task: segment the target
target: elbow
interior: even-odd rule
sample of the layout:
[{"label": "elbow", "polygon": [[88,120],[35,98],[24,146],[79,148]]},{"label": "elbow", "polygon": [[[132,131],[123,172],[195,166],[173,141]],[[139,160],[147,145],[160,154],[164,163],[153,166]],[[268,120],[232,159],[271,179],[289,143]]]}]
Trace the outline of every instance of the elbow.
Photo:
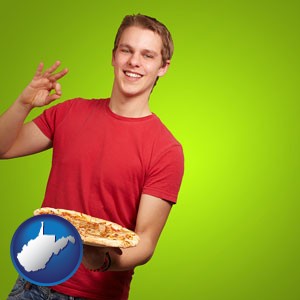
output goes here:
[{"label": "elbow", "polygon": [[5,147],[3,144],[0,148],[0,159],[6,159],[11,158],[10,151],[11,153],[10,148],[11,147]]},{"label": "elbow", "polygon": [[140,262],[139,265],[144,265],[150,261],[153,256],[154,252],[155,251],[151,251],[151,252],[146,254]]},{"label": "elbow", "polygon": [[0,159],[2,160],[12,158],[9,154],[9,152],[8,151],[4,152],[5,151],[0,151]]},{"label": "elbow", "polygon": [[0,158],[1,160],[6,159],[9,157],[6,157],[5,153],[0,152]]},{"label": "elbow", "polygon": [[155,245],[150,241],[147,241],[147,243],[144,239],[143,242],[144,243],[140,243],[142,244],[137,246],[142,248],[139,249],[143,249],[141,252],[140,258],[138,264],[139,265],[144,265],[150,261],[154,254],[155,249]]}]

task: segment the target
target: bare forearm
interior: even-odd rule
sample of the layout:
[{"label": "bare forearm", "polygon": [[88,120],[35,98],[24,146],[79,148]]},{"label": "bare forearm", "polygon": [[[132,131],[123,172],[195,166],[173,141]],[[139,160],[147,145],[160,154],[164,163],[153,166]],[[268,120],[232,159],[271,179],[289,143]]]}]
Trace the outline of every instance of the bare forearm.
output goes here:
[{"label": "bare forearm", "polygon": [[155,249],[155,245],[146,239],[142,239],[136,247],[122,249],[122,254],[120,255],[115,252],[110,251],[111,261],[112,261],[111,266],[109,270],[112,271],[123,271],[133,269],[137,266],[142,265],[148,262],[151,258],[153,254]]},{"label": "bare forearm", "polygon": [[169,202],[163,200],[153,196],[143,194],[141,198],[135,231],[140,238],[139,244],[135,247],[123,249],[121,254],[117,250],[120,248],[111,248],[107,247],[103,248],[94,247],[90,246],[86,248],[84,252],[83,263],[87,269],[97,269],[105,263],[105,253],[109,252],[111,259],[111,264],[109,268],[110,271],[121,271],[130,270],[140,265],[147,263],[151,258],[154,252],[161,233],[172,206]]},{"label": "bare forearm", "polygon": [[0,155],[8,151],[13,144],[17,137],[23,125],[26,118],[32,109],[30,105],[21,104],[17,99],[10,108],[0,116]]},{"label": "bare forearm", "polygon": [[110,270],[115,271],[119,271],[132,269],[137,266],[147,263],[151,258],[155,250],[160,235],[162,231],[172,206],[169,202],[163,200],[153,196],[143,194],[141,198],[135,232],[139,235],[140,241],[136,247],[124,249],[122,255],[119,255],[113,252],[111,258],[112,262]]}]

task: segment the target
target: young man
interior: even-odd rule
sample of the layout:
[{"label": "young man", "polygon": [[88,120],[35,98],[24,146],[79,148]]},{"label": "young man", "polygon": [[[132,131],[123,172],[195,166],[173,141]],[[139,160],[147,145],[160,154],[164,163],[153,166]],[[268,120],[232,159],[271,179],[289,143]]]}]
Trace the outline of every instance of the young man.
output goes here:
[{"label": "young man", "polygon": [[[119,300],[128,299],[129,290],[134,268],[147,262],[152,256],[173,204],[176,202],[183,174],[183,154],[181,146],[155,114],[151,113],[149,106],[149,98],[157,79],[167,72],[173,52],[173,44],[171,36],[166,27],[156,19],[142,15],[132,15],[124,18],[116,36],[112,59],[115,75],[110,99],[72,99],[51,107],[31,122],[23,124],[31,109],[49,104],[61,96],[61,88],[58,80],[67,74],[67,69],[55,73],[61,62],[57,62],[43,73],[43,64],[40,64],[33,79],[10,108],[0,118],[0,155],[3,159],[28,155],[53,148],[53,162],[42,206],[75,210],[97,217],[115,222],[136,232],[140,238],[138,246],[117,251],[112,248],[101,248],[85,246],[82,263],[77,272],[67,281],[59,285],[49,288],[32,285],[19,278],[13,292],[19,295],[39,295],[46,298],[52,293],[51,299],[69,299],[67,295],[87,299],[104,299]],[[105,256],[108,251],[112,262],[106,272],[94,272],[106,264]],[[10,299],[17,299],[10,295]]]}]

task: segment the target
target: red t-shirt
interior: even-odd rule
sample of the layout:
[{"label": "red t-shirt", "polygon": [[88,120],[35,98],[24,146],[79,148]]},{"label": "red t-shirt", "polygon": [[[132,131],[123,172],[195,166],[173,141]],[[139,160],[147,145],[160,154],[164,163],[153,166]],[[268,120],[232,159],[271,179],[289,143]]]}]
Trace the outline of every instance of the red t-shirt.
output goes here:
[{"label": "red t-shirt", "polygon": [[[109,99],[94,100],[73,99],[47,109],[33,121],[47,137],[53,141],[53,160],[44,200],[42,206],[69,209],[78,211],[115,222],[134,231],[140,198],[142,194],[147,194],[161,198],[174,203],[176,202],[183,174],[183,154],[181,146],[162,123],[157,116],[153,114],[142,118],[127,118],[115,114],[108,108]],[[96,299],[127,299],[133,271],[96,273],[88,271],[81,265],[77,272],[67,281],[55,287],[57,291],[74,296]]]}]

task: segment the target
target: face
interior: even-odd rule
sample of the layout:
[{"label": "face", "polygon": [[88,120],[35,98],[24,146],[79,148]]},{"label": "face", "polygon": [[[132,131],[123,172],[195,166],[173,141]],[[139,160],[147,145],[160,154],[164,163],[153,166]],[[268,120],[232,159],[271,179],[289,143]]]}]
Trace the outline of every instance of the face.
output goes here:
[{"label": "face", "polygon": [[134,26],[131,26],[124,30],[120,39],[117,49],[113,55],[112,64],[114,67],[114,72],[115,76],[114,87],[115,91],[127,97],[140,96],[144,96],[148,98],[150,94],[157,77],[163,76],[166,72],[169,65],[169,61],[167,61],[166,65],[162,67],[162,57],[161,53],[162,45],[162,41],[160,36],[150,30]]}]

